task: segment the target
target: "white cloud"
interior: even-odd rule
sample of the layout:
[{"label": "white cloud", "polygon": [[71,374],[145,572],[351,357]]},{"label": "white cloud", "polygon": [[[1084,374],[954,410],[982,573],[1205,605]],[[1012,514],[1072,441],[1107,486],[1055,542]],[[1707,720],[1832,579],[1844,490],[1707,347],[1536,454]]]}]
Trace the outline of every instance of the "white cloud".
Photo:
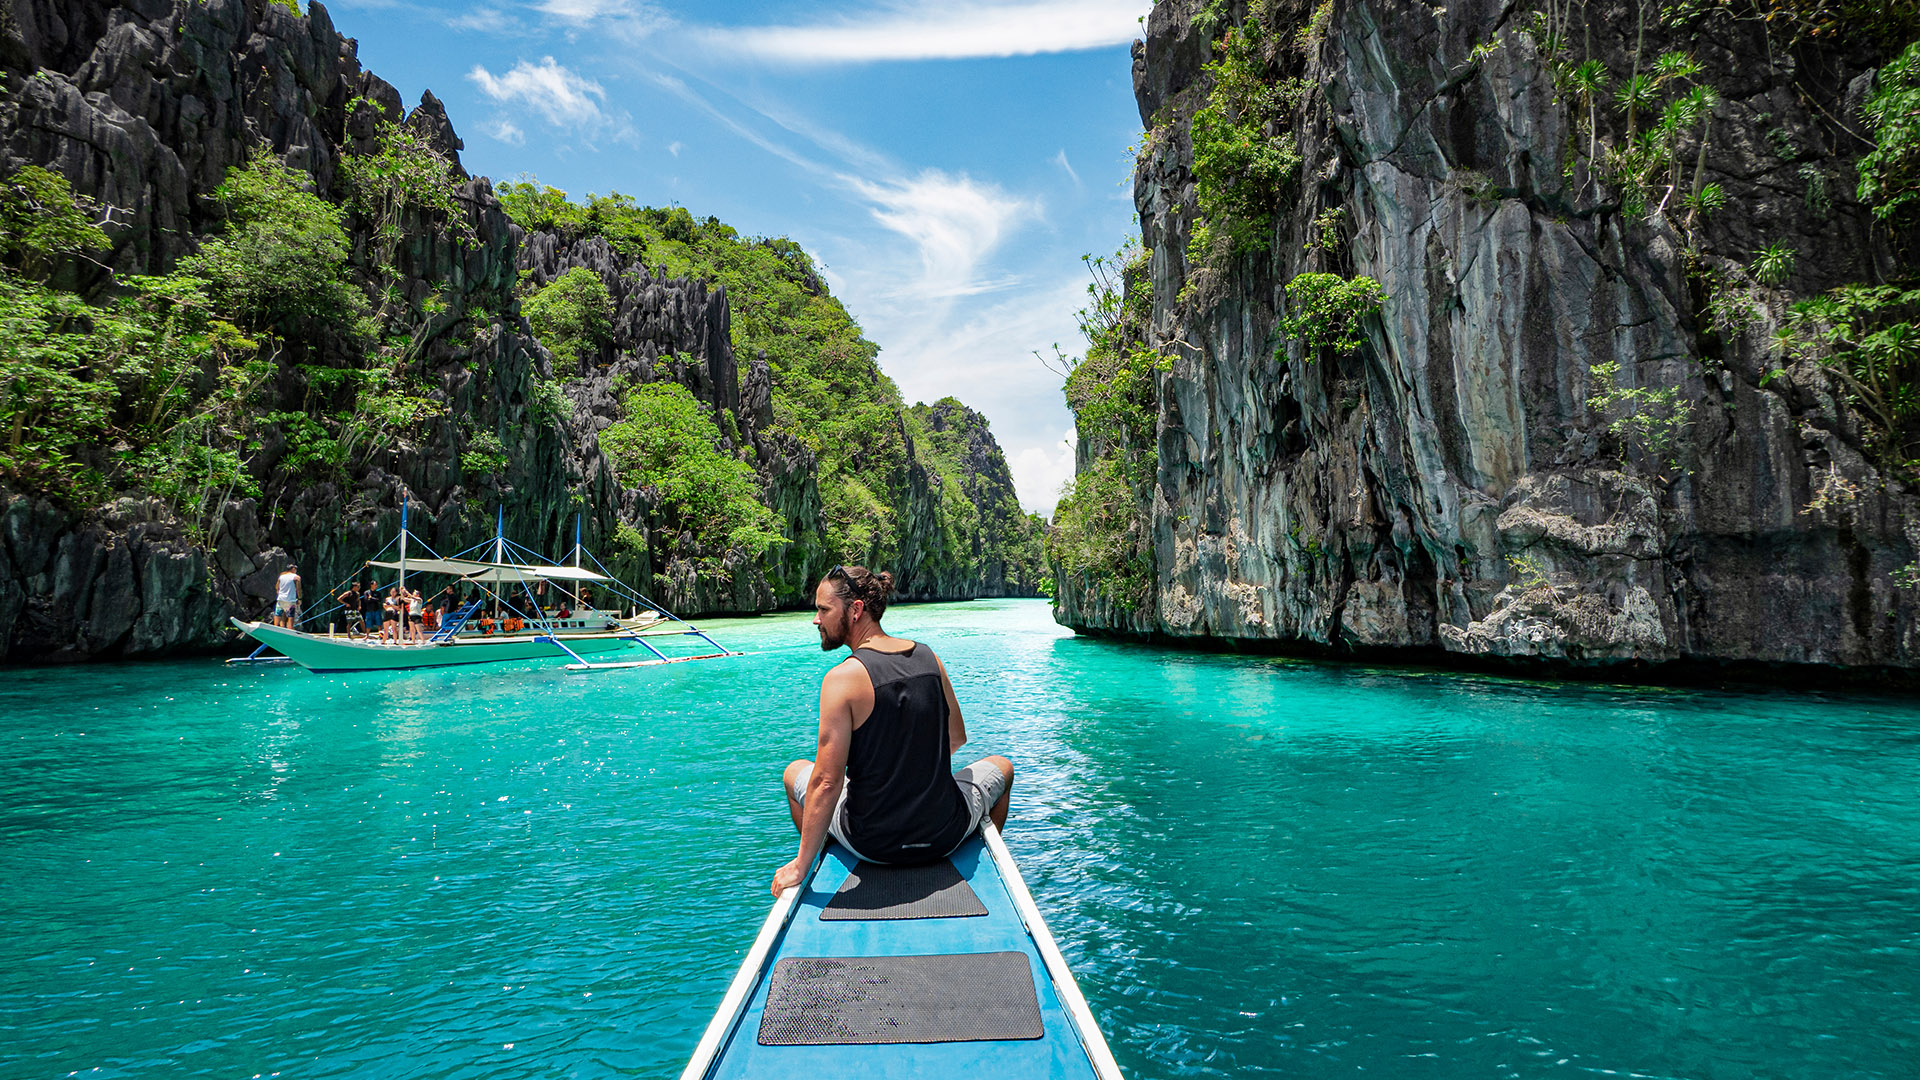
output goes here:
[{"label": "white cloud", "polygon": [[1139,34],[1138,18],[1150,9],[1152,0],[1020,0],[1004,2],[921,0],[905,7],[863,13],[815,25],[750,27],[707,30],[703,36],[725,50],[762,59],[794,63],[833,63],[1016,56],[1079,50],[1127,43]]},{"label": "white cloud", "polygon": [[487,133],[493,138],[501,142],[516,146],[523,145],[525,140],[523,131],[509,119],[499,117],[495,122],[486,128]]},{"label": "white cloud", "polygon": [[[590,138],[606,132],[616,139],[631,140],[633,132],[624,115],[616,116],[605,110],[606,92],[601,85],[558,64],[553,57],[547,56],[538,65],[522,60],[503,75],[496,76],[479,64],[468,75],[485,96],[504,105],[521,107],[539,114],[551,125]],[[510,121],[502,120],[501,125],[519,131]]]},{"label": "white cloud", "polygon": [[684,147],[683,143],[679,141],[674,141],[667,146],[668,153],[677,158]]},{"label": "white cloud", "polygon": [[1010,226],[1035,210],[1031,203],[1011,197],[994,185],[929,169],[910,179],[875,182],[847,175],[843,180],[872,204],[871,215],[884,226],[915,244],[921,265],[921,274],[901,290],[920,300],[934,301],[982,292],[999,286],[975,280],[975,272],[982,260],[998,246]]}]

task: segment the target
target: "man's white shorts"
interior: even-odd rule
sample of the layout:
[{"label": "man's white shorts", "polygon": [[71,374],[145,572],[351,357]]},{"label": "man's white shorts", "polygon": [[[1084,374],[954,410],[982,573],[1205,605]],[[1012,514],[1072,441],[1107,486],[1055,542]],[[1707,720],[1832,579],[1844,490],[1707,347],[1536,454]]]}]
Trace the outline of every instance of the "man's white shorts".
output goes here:
[{"label": "man's white shorts", "polygon": [[[971,819],[963,839],[979,829],[981,823],[987,819],[990,810],[1007,791],[1008,779],[998,767],[985,758],[966,766],[954,774],[953,779],[966,802]],[[846,839],[846,823],[848,786],[843,783],[834,812],[828,822],[829,836],[864,861],[875,862],[862,854]],[[804,805],[807,787],[813,772],[812,762],[795,771],[789,793],[795,802]]]}]

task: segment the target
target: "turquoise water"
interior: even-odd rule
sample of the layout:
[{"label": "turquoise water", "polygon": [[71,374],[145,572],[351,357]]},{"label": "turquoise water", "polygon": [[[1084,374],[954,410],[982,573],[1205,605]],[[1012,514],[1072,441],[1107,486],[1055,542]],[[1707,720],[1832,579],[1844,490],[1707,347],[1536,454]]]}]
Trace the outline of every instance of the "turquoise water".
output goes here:
[{"label": "turquoise water", "polygon": [[[977,753],[1006,752],[1021,767],[1008,839],[1129,1076],[1346,1076],[1914,1077],[1920,1050],[1920,707],[1906,700],[1586,687],[1162,652],[1066,637],[1034,601],[896,608],[889,629],[932,642],[953,672]],[[747,658],[578,677],[530,664],[385,676],[226,668],[206,661],[0,672],[0,1077],[580,1077],[676,1075],[769,904],[765,883],[793,849],[776,774],[811,748],[820,654],[804,615],[711,624]]]}]

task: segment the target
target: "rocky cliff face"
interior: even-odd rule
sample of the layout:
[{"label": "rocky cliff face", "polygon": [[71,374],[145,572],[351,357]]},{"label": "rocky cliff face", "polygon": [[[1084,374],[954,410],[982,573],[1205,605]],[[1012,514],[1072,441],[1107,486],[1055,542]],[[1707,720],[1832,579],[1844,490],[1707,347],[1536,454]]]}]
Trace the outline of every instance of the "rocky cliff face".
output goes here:
[{"label": "rocky cliff face", "polygon": [[[1770,339],[1789,298],[1887,274],[1902,236],[1877,227],[1853,196],[1859,108],[1882,52],[1803,39],[1785,48],[1759,20],[1707,18],[1669,24],[1650,6],[1638,46],[1634,5],[1596,1],[1535,13],[1515,4],[1332,0],[1321,6],[1177,2],[1156,5],[1133,69],[1141,116],[1152,130],[1134,180],[1152,299],[1149,341],[1174,359],[1159,385],[1158,471],[1148,496],[1154,583],[1145,603],[1120,606],[1094,582],[1062,576],[1057,618],[1078,629],[1217,643],[1563,662],[1730,662],[1908,670],[1916,664],[1916,598],[1893,577],[1915,560],[1920,507],[1907,483],[1875,467],[1865,427],[1828,371],[1781,354]],[[1291,134],[1301,156],[1298,185],[1281,200],[1270,239],[1207,278],[1188,252],[1197,217],[1191,121],[1211,90],[1222,30],[1260,17],[1281,44],[1265,56],[1271,81],[1302,79],[1299,102],[1267,134]],[[1690,223],[1677,200],[1635,214],[1589,157],[1588,107],[1560,85],[1544,49],[1555,17],[1568,60],[1600,59],[1619,82],[1667,49],[1689,52],[1716,93],[1703,157],[1697,132],[1679,139],[1674,170],[1690,183],[1696,160],[1729,197],[1723,210]],[[1307,351],[1280,331],[1290,279],[1308,270],[1377,278],[1388,298],[1353,355]],[[1666,454],[1620,433],[1618,413],[1595,405],[1611,361],[1623,387],[1675,391],[1692,409]],[[1755,251],[1777,241],[1798,251],[1790,276],[1764,285],[1748,269]],[[1609,89],[1595,110],[1602,141],[1622,135]],[[1316,244],[1330,219],[1340,235]]]},{"label": "rocky cliff face", "polygon": [[[567,550],[578,511],[588,540],[623,575],[681,614],[759,610],[800,602],[806,582],[839,559],[823,521],[812,453],[772,425],[772,374],[764,361],[734,358],[724,290],[620,261],[603,241],[523,233],[503,215],[488,179],[459,172],[468,239],[423,212],[408,217],[392,259],[406,301],[435,311],[416,333],[415,356],[442,416],[350,461],[341,480],[301,484],[280,474],[287,441],[270,428],[252,464],[264,494],[215,507],[209,523],[186,522],[167,502],[133,493],[93,508],[0,489],[0,661],[64,660],[215,648],[233,641],[228,616],[261,617],[285,562],[299,560],[309,593],[346,577],[396,532],[402,491],[412,493],[412,529],[447,554],[492,535],[495,506],[504,508],[508,535],[536,549]],[[219,220],[210,194],[230,169],[261,149],[311,176],[317,193],[337,201],[341,159],[371,149],[374,113],[353,103],[371,99],[390,117],[404,115],[397,91],[361,66],[319,2],[303,18],[268,0],[7,1],[0,4],[0,175],[31,163],[55,170],[110,211],[111,251],[64,268],[53,283],[98,296],[113,289],[113,274],[168,272]],[[721,430],[746,446],[789,542],[762,558],[678,549],[675,536],[654,533],[652,493],[621,486],[594,436],[616,417],[615,386],[618,379],[680,381],[711,409]],[[617,304],[613,340],[598,363],[560,371],[520,316],[514,290],[521,270],[542,283],[576,266],[598,273]],[[901,574],[908,595],[949,598],[1006,588],[1000,569],[921,580]],[[939,523],[921,512],[935,483],[923,470],[900,512],[903,550],[934,542]],[[430,93],[404,120],[458,165],[459,136]],[[284,357],[265,392],[264,410],[304,408],[308,383]],[[572,416],[546,419],[534,406],[535,383],[558,379],[569,389]],[[485,433],[499,438],[507,463],[496,470],[462,463],[462,453]],[[652,563],[607,544],[622,525],[642,531]],[[356,264],[370,267],[371,227],[354,220]],[[337,344],[301,343],[323,362]]]}]

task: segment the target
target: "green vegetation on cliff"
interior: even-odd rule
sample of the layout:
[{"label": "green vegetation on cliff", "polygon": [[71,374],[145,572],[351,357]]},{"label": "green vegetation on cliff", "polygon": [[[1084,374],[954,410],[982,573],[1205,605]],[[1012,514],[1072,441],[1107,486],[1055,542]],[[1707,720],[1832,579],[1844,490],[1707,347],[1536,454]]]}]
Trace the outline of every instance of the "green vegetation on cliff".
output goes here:
[{"label": "green vegetation on cliff", "polygon": [[[1792,303],[1778,338],[1785,351],[1815,360],[1832,373],[1869,422],[1871,449],[1883,466],[1910,477],[1920,473],[1920,282],[1909,263],[1886,281],[1847,284]],[[1858,195],[1882,224],[1894,227],[1910,222],[1920,201],[1920,42],[1914,42],[1877,73],[1876,86],[1861,110],[1873,138],[1873,148],[1859,161]]]},{"label": "green vegetation on cliff", "polygon": [[244,276],[222,259],[208,259],[204,277],[185,272],[166,277],[129,277],[122,295],[95,304],[46,282],[63,260],[108,247],[91,202],[73,195],[64,177],[28,166],[0,183],[0,424],[6,435],[0,451],[0,478],[15,486],[71,499],[94,499],[128,484],[143,486],[180,506],[194,525],[220,493],[256,494],[258,487],[243,465],[252,421],[252,395],[272,369],[260,356],[261,342],[236,324],[318,308],[260,286],[274,279],[274,268],[248,267]]},{"label": "green vegetation on cliff", "polygon": [[1192,119],[1193,170],[1199,219],[1189,249],[1189,260],[1197,264],[1220,260],[1226,255],[1263,249],[1272,241],[1274,209],[1298,181],[1302,155],[1289,129],[1273,135],[1269,129],[1286,118],[1302,98],[1303,86],[1298,80],[1276,81],[1268,72],[1277,43],[1257,16],[1227,31],[1219,46],[1217,59],[1203,68],[1213,79],[1213,88]]},{"label": "green vegetation on cliff", "polygon": [[1348,279],[1330,273],[1302,273],[1285,286],[1290,310],[1279,322],[1279,333],[1301,342],[1308,360],[1325,349],[1347,356],[1359,350],[1366,342],[1363,326],[1366,320],[1377,314],[1386,298],[1383,288],[1375,279],[1365,276]]},{"label": "green vegetation on cliff", "polygon": [[[94,300],[50,283],[58,270],[109,245],[96,208],[48,170],[24,168],[0,184],[0,319],[4,319],[0,478],[80,506],[129,489],[162,495],[198,524],[229,498],[263,493],[257,460],[266,449],[280,478],[344,479],[374,452],[419,437],[448,408],[426,380],[414,334],[446,308],[436,296],[411,300],[395,286],[402,246],[421,215],[442,220],[455,238],[472,234],[450,199],[451,164],[408,128],[379,120],[374,151],[343,164],[344,206],[315,195],[310,179],[263,155],[231,170],[213,195],[225,219],[168,277],[124,277]],[[890,566],[917,560],[923,583],[972,581],[985,565],[1012,590],[1031,588],[1042,574],[1038,526],[1018,509],[1004,464],[979,418],[955,428],[956,402],[909,413],[858,328],[797,245],[783,239],[747,240],[716,220],[638,206],[623,196],[593,197],[584,207],[533,183],[502,186],[503,206],[524,227],[603,236],[623,256],[726,287],[736,351],[768,360],[775,426],[815,454],[826,536],[784,536],[732,413],[716,417],[682,385],[657,382],[620,391],[623,417],[600,436],[621,483],[652,492],[654,521],[674,550],[712,563],[729,551],[758,561],[776,544],[825,541],[832,559]],[[567,371],[613,345],[613,300],[599,274],[578,266],[521,299],[528,326]],[[499,477],[512,465],[512,450],[497,433],[461,421],[460,467],[475,478]],[[572,412],[563,384],[535,374],[527,388],[532,419],[550,425]],[[912,527],[930,549],[902,551],[906,512],[932,514]],[[299,407],[265,389],[279,372],[293,376]],[[931,478],[932,504],[915,503],[913,476]],[[627,549],[647,550],[646,536],[629,527]],[[975,475],[987,463],[999,469],[994,484]],[[356,262],[355,230],[366,237],[364,262]]]},{"label": "green vegetation on cliff", "polygon": [[[12,331],[4,348],[6,451],[0,458],[0,476],[15,486],[83,506],[115,492],[143,490],[170,500],[195,532],[228,496],[261,494],[263,448],[283,476],[329,478],[395,440],[415,436],[428,419],[443,412],[409,362],[411,329],[426,319],[390,286],[403,213],[425,209],[452,219],[449,163],[410,131],[384,121],[377,126],[373,154],[343,162],[341,172],[353,194],[344,208],[315,194],[312,179],[261,153],[230,169],[212,195],[225,220],[166,276],[123,275],[85,295],[53,284],[57,270],[108,246],[102,207],[74,194],[64,178],[37,167],[24,167],[0,183],[0,247],[5,253],[0,313]],[[262,411],[263,388],[289,363],[304,387],[300,408]],[[356,267],[350,222],[357,213],[373,225],[373,270]]]},{"label": "green vegetation on cliff", "polygon": [[1047,540],[1047,555],[1059,578],[1073,577],[1088,594],[1101,596],[1130,611],[1150,598],[1154,568],[1147,515],[1157,459],[1158,379],[1171,368],[1171,357],[1145,344],[1150,302],[1146,251],[1130,243],[1111,257],[1087,257],[1093,280],[1088,287],[1089,303],[1076,317],[1087,346],[1084,357],[1063,359],[1067,402],[1075,417],[1080,459],[1072,485],[1059,501]]},{"label": "green vegetation on cliff", "polygon": [[734,349],[741,358],[764,355],[772,371],[775,428],[796,438],[815,454],[826,521],[837,559],[889,567],[900,559],[901,524],[892,509],[905,504],[909,456],[899,391],[877,364],[878,350],[828,289],[805,250],[786,238],[746,238],[713,217],[697,221],[684,207],[646,208],[624,194],[590,195],[584,204],[570,201],[565,192],[530,181],[501,185],[498,194],[504,209],[522,229],[551,229],[563,237],[600,236],[621,256],[664,269],[671,276],[692,276],[726,287]]},{"label": "green vegetation on cliff", "polygon": [[584,267],[575,267],[524,299],[521,310],[534,334],[559,362],[570,363],[598,353],[611,339],[613,305],[608,289],[598,274]]},{"label": "green vegetation on cliff", "polygon": [[204,242],[199,252],[180,262],[180,271],[204,281],[216,305],[249,328],[294,336],[367,331],[359,322],[368,308],[366,298],[349,278],[351,242],[344,226],[345,211],[309,192],[306,179],[263,154],[230,171],[226,180],[213,195],[225,208],[228,219],[223,233]]},{"label": "green vegetation on cliff", "polygon": [[630,389],[623,397],[626,418],[601,432],[601,444],[626,486],[652,489],[660,498],[660,511],[671,534],[687,534],[689,549],[718,552],[740,549],[756,559],[771,545],[785,540],[770,509],[762,503],[754,469],[720,449],[721,433],[705,408],[684,385],[657,381]]}]

